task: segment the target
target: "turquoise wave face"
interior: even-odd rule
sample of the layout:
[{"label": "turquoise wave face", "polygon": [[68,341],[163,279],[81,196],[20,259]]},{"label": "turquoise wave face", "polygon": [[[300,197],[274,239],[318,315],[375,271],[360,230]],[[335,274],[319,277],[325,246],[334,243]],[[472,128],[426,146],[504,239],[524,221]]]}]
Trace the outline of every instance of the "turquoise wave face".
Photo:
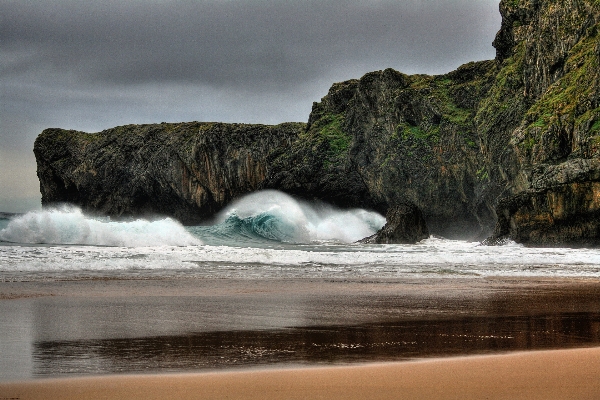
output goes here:
[{"label": "turquoise wave face", "polygon": [[323,203],[306,203],[278,191],[262,191],[245,196],[222,212],[219,216],[215,225],[191,227],[187,229],[205,243],[211,245],[253,245],[263,243],[279,243],[302,244],[317,242],[351,243],[373,234],[385,224],[385,218],[376,213],[360,209],[342,210]]},{"label": "turquoise wave face", "polygon": [[304,243],[310,241],[306,233],[299,227],[282,217],[268,212],[262,212],[256,215],[243,218],[234,213],[228,216],[224,222],[209,226],[203,226],[189,227],[188,230],[205,243],[209,245],[240,245],[265,242]]}]

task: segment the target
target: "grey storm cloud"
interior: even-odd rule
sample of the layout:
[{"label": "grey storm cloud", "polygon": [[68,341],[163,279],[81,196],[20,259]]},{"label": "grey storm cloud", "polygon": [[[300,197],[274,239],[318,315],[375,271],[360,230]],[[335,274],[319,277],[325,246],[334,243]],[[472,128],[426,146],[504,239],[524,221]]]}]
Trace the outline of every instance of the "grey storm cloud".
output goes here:
[{"label": "grey storm cloud", "polygon": [[[483,1],[344,1],[339,0],[295,1],[260,0],[250,1],[107,1],[91,2],[69,1],[34,1],[4,2],[0,3],[2,50],[9,56],[3,63],[3,73],[46,72],[69,73],[79,82],[115,84],[140,84],[159,81],[190,82],[215,86],[259,87],[267,83],[279,87],[288,87],[318,76],[336,68],[344,69],[349,64],[358,63],[372,68],[403,67],[413,70],[420,66],[424,72],[441,72],[440,67],[452,66],[478,56],[483,46],[477,41],[482,32],[489,31],[489,7],[482,7]],[[487,49],[491,47],[488,33]]]},{"label": "grey storm cloud", "polygon": [[122,124],[202,120],[207,121],[266,123],[307,120],[313,102],[324,96],[333,82],[360,77],[367,72],[390,67],[406,73],[445,73],[466,62],[494,58],[495,52],[491,44],[500,25],[499,0],[187,0],[2,0],[0,6],[0,211],[20,211],[39,206],[39,188],[32,151],[34,139],[45,127],[59,127],[93,132]]}]

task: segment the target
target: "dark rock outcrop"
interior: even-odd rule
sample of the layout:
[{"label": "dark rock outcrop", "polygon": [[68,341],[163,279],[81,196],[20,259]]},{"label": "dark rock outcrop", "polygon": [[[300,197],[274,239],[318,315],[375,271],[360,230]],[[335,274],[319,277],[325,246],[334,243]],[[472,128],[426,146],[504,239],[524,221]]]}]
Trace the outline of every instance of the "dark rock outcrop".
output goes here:
[{"label": "dark rock outcrop", "polygon": [[361,243],[382,244],[414,244],[429,237],[429,232],[427,228],[426,223],[420,210],[414,204],[403,204],[390,207],[386,215],[386,225],[374,235],[360,241]]},{"label": "dark rock outcrop", "polygon": [[600,3],[592,0],[501,0],[500,9],[503,21],[495,40],[496,59],[466,64],[442,76],[406,75],[391,69],[369,73],[362,78],[334,84],[324,98],[314,104],[307,124],[286,124],[275,126],[224,124],[164,124],[121,127],[94,134],[53,129],[44,131],[35,143],[43,205],[64,201],[80,205],[86,210],[112,215],[128,215],[145,212],[168,214],[190,224],[207,218],[237,196],[262,188],[278,189],[305,198],[322,200],[344,207],[365,207],[385,213],[392,207],[410,202],[420,209],[431,233],[452,238],[482,239],[494,232],[491,243],[504,237],[530,244],[596,244],[600,234],[596,228],[600,175]]},{"label": "dark rock outcrop", "polygon": [[[600,120],[600,36],[597,31],[600,18],[600,4],[593,1],[569,1],[562,2],[515,1],[502,1],[500,7],[503,17],[502,27],[495,40],[500,71],[493,87],[477,116],[481,135],[486,140],[487,166],[492,181],[497,182],[498,190],[492,195],[500,199],[497,212],[498,220],[491,243],[503,237],[534,245],[587,245],[597,243],[599,236],[595,198],[600,195],[597,184],[599,172],[598,168]],[[506,121],[503,129],[498,129],[501,121]]]},{"label": "dark rock outcrop", "polygon": [[493,236],[486,240],[487,244],[501,243],[505,239],[511,239],[521,243],[536,245],[557,245],[596,246],[600,245],[600,159],[588,160],[577,159],[557,166],[539,166],[534,173],[535,178],[531,188],[516,195],[500,200],[498,207],[498,219]]},{"label": "dark rock outcrop", "polygon": [[314,104],[306,132],[292,144],[291,150],[275,158],[264,186],[300,195],[318,198],[343,206],[360,206],[374,208],[383,213],[391,206],[408,202],[414,204],[422,210],[432,231],[441,235],[455,237],[470,236],[478,232],[490,233],[489,226],[493,226],[495,199],[488,201],[477,194],[481,185],[476,173],[482,163],[474,118],[477,106],[491,85],[496,65],[493,61],[466,64],[455,71],[443,76],[405,75],[390,69],[369,73],[360,79],[335,84],[321,102]]},{"label": "dark rock outcrop", "polygon": [[191,122],[178,124],[128,125],[93,134],[57,129],[46,129],[35,141],[34,150],[37,160],[43,205],[64,202],[76,204],[86,211],[113,216],[127,216],[145,214],[159,214],[172,216],[188,224],[198,223],[210,217],[233,199],[241,195],[258,189],[268,173],[267,157],[273,152],[287,148],[304,128],[304,124],[292,123],[275,126]]}]

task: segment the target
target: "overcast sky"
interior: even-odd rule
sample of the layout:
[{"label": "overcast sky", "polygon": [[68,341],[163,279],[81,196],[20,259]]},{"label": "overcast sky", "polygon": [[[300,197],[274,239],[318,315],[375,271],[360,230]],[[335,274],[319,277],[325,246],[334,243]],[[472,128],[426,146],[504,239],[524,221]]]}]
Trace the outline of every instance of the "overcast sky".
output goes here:
[{"label": "overcast sky", "polygon": [[122,124],[191,121],[217,121],[273,124],[288,121],[307,121],[312,103],[325,95],[333,82],[360,77],[367,72],[390,67],[406,73],[447,73],[465,62],[492,58],[496,55],[491,43],[500,25],[499,0],[288,0],[0,0],[0,211],[20,212],[39,207],[40,198],[35,161],[32,151],[34,139],[44,128],[57,127],[94,132]]}]

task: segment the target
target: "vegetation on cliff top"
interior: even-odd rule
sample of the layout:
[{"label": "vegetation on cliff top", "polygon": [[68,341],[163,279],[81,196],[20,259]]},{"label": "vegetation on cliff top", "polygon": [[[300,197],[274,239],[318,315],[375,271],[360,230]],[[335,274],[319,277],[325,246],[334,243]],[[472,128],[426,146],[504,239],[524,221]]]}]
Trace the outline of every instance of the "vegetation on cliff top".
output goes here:
[{"label": "vegetation on cliff top", "polygon": [[[565,75],[552,84],[539,100],[528,110],[523,123],[522,133],[516,138],[518,147],[532,163],[559,162],[572,153],[588,158],[595,156],[599,151],[600,106],[597,94],[600,83],[600,73],[599,56],[600,42],[599,25],[595,26],[587,30],[587,35],[572,50],[564,65]],[[581,132],[585,138],[581,138],[576,132]]]}]

